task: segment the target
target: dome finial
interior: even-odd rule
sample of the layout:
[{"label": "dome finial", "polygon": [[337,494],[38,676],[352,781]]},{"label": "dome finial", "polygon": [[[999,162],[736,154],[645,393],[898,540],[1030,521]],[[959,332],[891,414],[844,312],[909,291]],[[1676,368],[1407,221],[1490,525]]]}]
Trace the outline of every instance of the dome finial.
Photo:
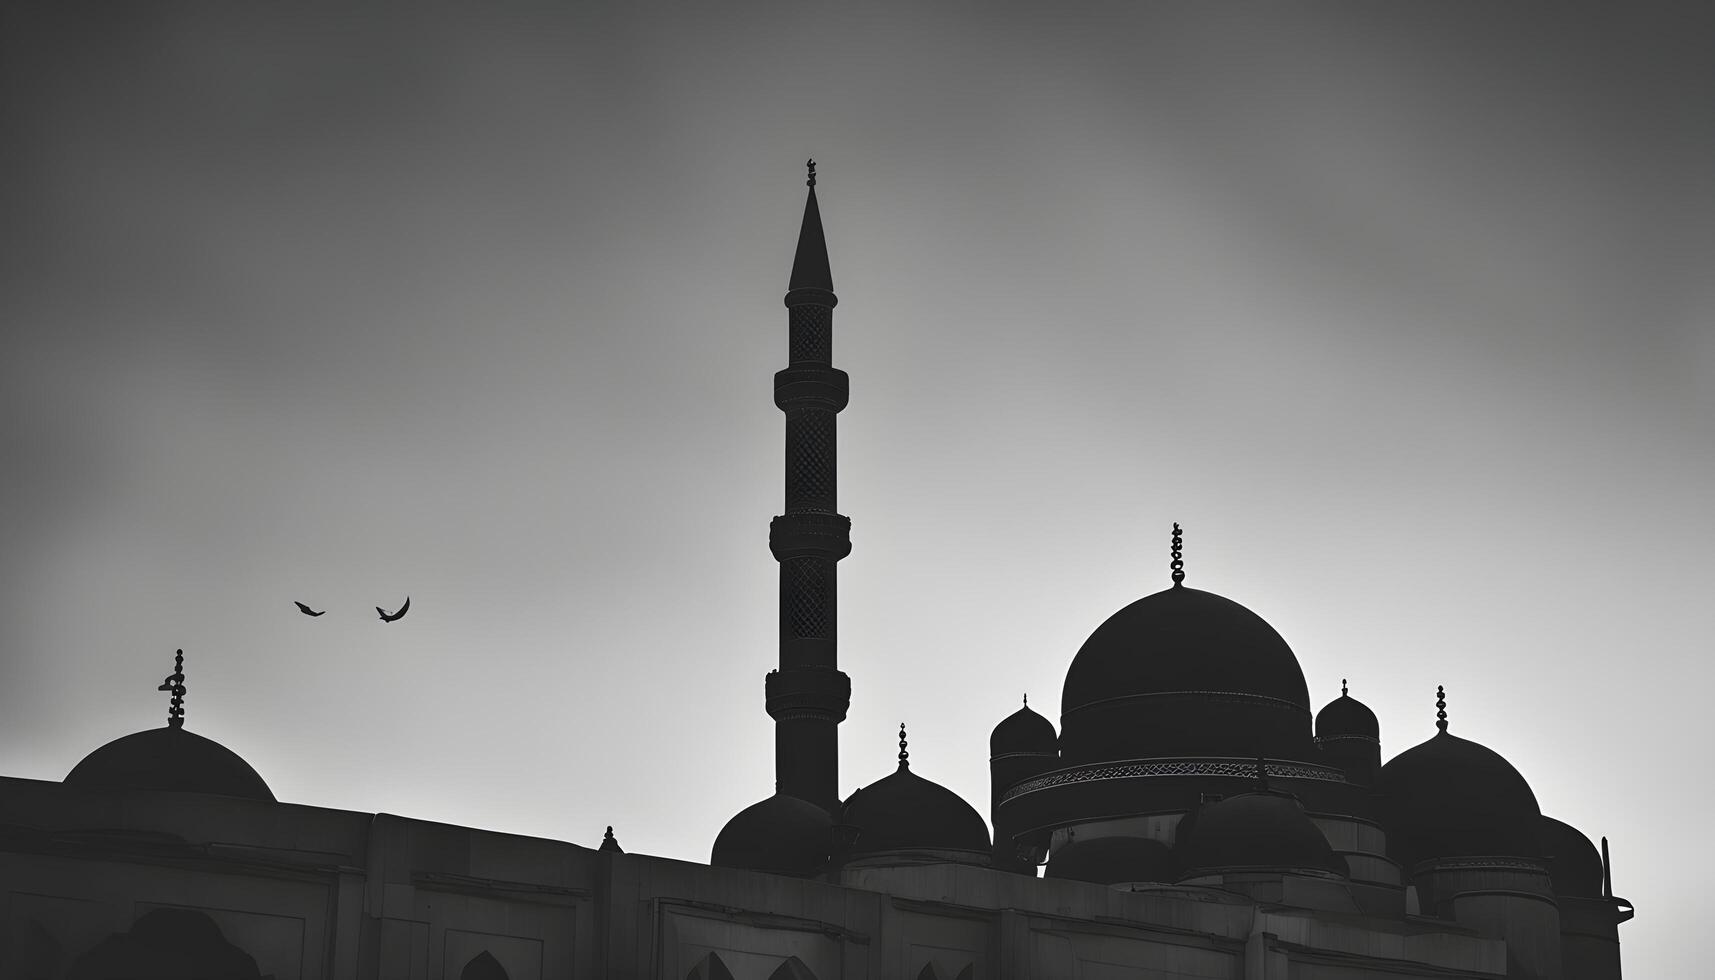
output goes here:
[{"label": "dome finial", "polygon": [[900,769],[905,769],[909,768],[906,729],[905,723],[900,723],[899,738],[899,747],[898,760]]},{"label": "dome finial", "polygon": [[1182,531],[1180,525],[1175,521],[1172,530],[1172,536],[1170,553],[1171,557],[1170,567],[1172,580],[1175,587],[1181,587],[1184,577],[1182,554]]},{"label": "dome finial", "polygon": [[183,705],[186,688],[184,684],[185,678],[183,670],[184,655],[182,649],[178,649],[175,656],[175,669],[156,690],[172,693],[168,715],[168,726],[172,728],[182,728],[184,712]]},{"label": "dome finial", "polygon": [[1444,687],[1438,685],[1437,692],[1437,727],[1440,732],[1444,733],[1448,730],[1447,714],[1445,710],[1446,705]]},{"label": "dome finial", "polygon": [[1342,695],[1343,697],[1348,695],[1347,679],[1342,677]]},{"label": "dome finial", "polygon": [[613,828],[610,824],[606,829],[603,839],[598,848],[599,852],[624,853],[615,836]]},{"label": "dome finial", "polygon": [[812,187],[816,186],[816,163],[812,158],[807,160],[806,164],[807,170],[807,186]]},{"label": "dome finial", "polygon": [[1023,705],[1028,708],[1028,694],[1026,691],[1023,695]]}]

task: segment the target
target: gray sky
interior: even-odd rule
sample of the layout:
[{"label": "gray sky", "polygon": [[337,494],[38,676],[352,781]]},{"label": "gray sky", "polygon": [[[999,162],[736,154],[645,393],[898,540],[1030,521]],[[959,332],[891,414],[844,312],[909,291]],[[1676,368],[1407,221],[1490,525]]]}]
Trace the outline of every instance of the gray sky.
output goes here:
[{"label": "gray sky", "polygon": [[[283,799],[595,843],[610,822],[627,849],[702,861],[724,820],[772,790],[772,736],[761,681],[775,659],[776,586],[766,524],[780,508],[782,424],[770,378],[787,360],[783,294],[803,199],[802,160],[816,156],[837,292],[835,360],[853,379],[841,426],[841,509],[853,518],[854,554],[841,564],[841,657],[855,690],[841,739],[844,792],[888,773],[904,719],[916,769],[987,809],[986,735],[1024,693],[1054,718],[1066,664],[1114,609],[1167,585],[1167,527],[1185,524],[1188,583],[1240,600],[1270,621],[1296,650],[1318,704],[1337,695],[1341,676],[1381,717],[1385,757],[1433,735],[1434,685],[1448,686],[1452,731],[1503,752],[1530,780],[1545,811],[1614,844],[1616,889],[1640,908],[1621,933],[1628,972],[1691,976],[1702,961],[1691,866],[1707,860],[1710,553],[1715,552],[1715,279],[1715,30],[1705,11],[1552,5],[781,5],[646,10],[622,8],[391,15],[232,6],[8,10],[0,27],[0,317],[0,509],[0,773],[56,780],[102,741],[164,722],[173,648],[187,652],[187,725],[245,755]],[[371,612],[410,594],[410,617],[383,627]]]}]

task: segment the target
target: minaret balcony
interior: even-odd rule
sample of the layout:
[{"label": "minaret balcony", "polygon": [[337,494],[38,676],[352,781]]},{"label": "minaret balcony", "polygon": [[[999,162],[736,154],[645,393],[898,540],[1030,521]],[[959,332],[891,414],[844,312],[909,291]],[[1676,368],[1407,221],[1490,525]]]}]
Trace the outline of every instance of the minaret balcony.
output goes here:
[{"label": "minaret balcony", "polygon": [[766,675],[766,708],[769,715],[777,720],[793,717],[808,717],[837,723],[844,720],[850,701],[851,686],[849,676],[839,670],[825,667],[802,667],[772,671]]},{"label": "minaret balcony", "polygon": [[774,402],[781,410],[804,409],[821,409],[838,412],[847,406],[849,395],[849,379],[846,371],[826,366],[799,366],[779,370],[774,377]]},{"label": "minaret balcony", "polygon": [[822,558],[836,561],[847,556],[851,552],[850,531],[850,519],[841,514],[805,513],[788,514],[775,517],[770,526],[770,551],[779,562],[795,558]]}]

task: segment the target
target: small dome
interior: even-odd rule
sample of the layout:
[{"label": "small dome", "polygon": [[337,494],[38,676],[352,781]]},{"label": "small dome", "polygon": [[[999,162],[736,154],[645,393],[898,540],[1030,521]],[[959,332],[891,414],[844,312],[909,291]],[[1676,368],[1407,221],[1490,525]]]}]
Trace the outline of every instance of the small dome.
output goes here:
[{"label": "small dome", "polygon": [[1349,696],[1343,682],[1341,696],[1323,707],[1316,715],[1314,725],[1315,737],[1320,740],[1343,738],[1361,738],[1379,741],[1379,723],[1373,712],[1361,702]]},{"label": "small dome", "polygon": [[1545,816],[1541,818],[1540,852],[1546,860],[1554,890],[1558,895],[1591,898],[1602,898],[1604,871],[1601,856],[1594,844],[1583,834],[1575,828],[1554,818]]},{"label": "small dome", "polygon": [[239,756],[218,743],[176,725],[139,732],[116,739],[88,754],[64,779],[66,785],[96,789],[149,790],[204,793],[275,802],[275,797],[260,775]]},{"label": "small dome", "polygon": [[856,829],[857,835],[852,852],[857,855],[910,850],[947,850],[981,852],[985,864],[989,856],[990,840],[986,823],[977,811],[951,790],[914,774],[903,760],[894,773],[857,791],[846,803],[842,823]]},{"label": "small dome", "polygon": [[1203,806],[1180,827],[1181,858],[1191,876],[1222,870],[1308,870],[1347,874],[1343,860],[1334,854],[1325,836],[1310,819],[1300,803],[1292,794],[1264,789],[1235,796]]},{"label": "small dome", "polygon": [[1442,857],[1473,856],[1506,856],[1529,857],[1537,855],[1541,816],[1534,793],[1522,775],[1500,755],[1478,743],[1454,736],[1445,731],[1397,756],[1382,767],[1379,780],[1389,856],[1408,870],[1419,861]]},{"label": "small dome", "polygon": [[747,808],[728,821],[712,847],[711,864],[718,867],[738,868],[791,876],[811,876],[826,870],[832,843],[832,818],[827,811],[805,800],[779,792]]},{"label": "small dome", "polygon": [[1057,752],[1057,735],[1053,724],[1050,720],[1030,709],[1027,704],[1000,722],[993,730],[990,741],[991,758],[1014,753],[1053,754]]},{"label": "small dome", "polygon": [[1075,841],[1059,849],[1053,856],[1045,872],[1045,878],[1081,881],[1105,885],[1113,885],[1134,882],[1174,882],[1181,876],[1181,869],[1173,849],[1164,842],[1147,838],[1103,837]]},{"label": "small dome", "polygon": [[1177,586],[1137,600],[1112,615],[1089,636],[1069,667],[1063,688],[1061,748],[1071,762],[1181,754],[1249,754],[1260,744],[1309,749],[1309,691],[1294,653],[1277,632],[1257,614],[1237,603],[1209,592]]}]

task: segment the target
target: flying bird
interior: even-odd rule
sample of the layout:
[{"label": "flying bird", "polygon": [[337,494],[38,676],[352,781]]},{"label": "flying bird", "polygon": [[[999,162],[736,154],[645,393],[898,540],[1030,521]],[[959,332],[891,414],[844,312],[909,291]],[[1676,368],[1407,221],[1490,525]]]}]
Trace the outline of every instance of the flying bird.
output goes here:
[{"label": "flying bird", "polygon": [[325,610],[321,611],[314,611],[307,605],[301,602],[295,602],[295,604],[302,613],[308,616],[314,617],[318,617],[325,614]]},{"label": "flying bird", "polygon": [[392,622],[401,618],[406,614],[410,607],[410,599],[408,596],[396,612],[390,614],[380,607],[375,608],[382,622]]}]

